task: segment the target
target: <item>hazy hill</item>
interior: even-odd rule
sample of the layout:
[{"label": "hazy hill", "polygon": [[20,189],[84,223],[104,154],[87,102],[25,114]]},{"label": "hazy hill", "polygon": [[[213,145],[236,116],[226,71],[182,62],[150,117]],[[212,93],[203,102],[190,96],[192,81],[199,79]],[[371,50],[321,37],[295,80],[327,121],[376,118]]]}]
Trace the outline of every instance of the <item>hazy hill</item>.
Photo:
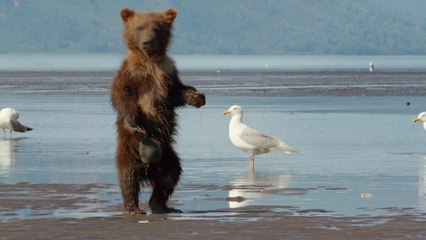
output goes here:
[{"label": "hazy hill", "polygon": [[125,51],[121,36],[122,24],[119,14],[120,8],[129,7],[141,10],[164,10],[172,7],[177,9],[179,14],[175,24],[175,35],[171,52],[179,54],[426,54],[426,5],[423,0],[293,0],[139,0],[126,0],[122,1],[102,0],[0,0],[0,53],[15,52],[121,52]]}]

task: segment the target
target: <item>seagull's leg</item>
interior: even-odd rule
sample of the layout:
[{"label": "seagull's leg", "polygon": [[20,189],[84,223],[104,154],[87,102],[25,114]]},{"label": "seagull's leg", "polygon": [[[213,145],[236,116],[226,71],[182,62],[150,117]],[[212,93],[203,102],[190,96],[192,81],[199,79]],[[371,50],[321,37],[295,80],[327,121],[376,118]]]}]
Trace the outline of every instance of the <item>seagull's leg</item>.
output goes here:
[{"label": "seagull's leg", "polygon": [[251,154],[250,157],[250,165],[251,175],[255,174],[254,173],[254,162],[255,158],[254,154]]},{"label": "seagull's leg", "polygon": [[3,138],[6,139],[6,132],[4,128],[3,129]]},{"label": "seagull's leg", "polygon": [[11,128],[10,130],[10,139],[12,139],[12,132],[13,132]]}]

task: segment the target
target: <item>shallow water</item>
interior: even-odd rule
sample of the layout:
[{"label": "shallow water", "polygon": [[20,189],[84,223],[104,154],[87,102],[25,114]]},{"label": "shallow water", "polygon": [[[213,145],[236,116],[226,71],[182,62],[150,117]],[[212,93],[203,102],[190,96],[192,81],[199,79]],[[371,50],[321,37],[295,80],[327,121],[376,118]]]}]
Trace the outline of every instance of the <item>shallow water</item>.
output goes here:
[{"label": "shallow water", "polygon": [[[426,105],[426,97],[281,97],[215,96],[207,96],[207,105],[201,109],[183,108],[179,110],[180,125],[176,148],[182,159],[184,173],[171,201],[175,206],[190,214],[200,212],[210,215],[222,209],[255,206],[276,206],[276,211],[288,211],[297,215],[315,214],[326,215],[388,215],[411,212],[426,213],[426,150],[423,145],[426,134],[421,124],[413,124],[412,120]],[[1,107],[12,106],[21,112],[20,122],[35,129],[23,134],[15,132],[12,139],[0,140],[0,182],[4,184],[15,184],[21,182],[79,184],[99,183],[118,184],[114,162],[115,143],[114,114],[109,104],[109,98],[106,92],[94,94],[77,92],[70,94],[63,92],[52,94],[40,93],[36,91],[11,92],[1,91],[0,96]],[[245,122],[267,133],[284,139],[288,144],[299,148],[300,154],[289,155],[278,153],[257,156],[254,175],[249,172],[249,155],[233,147],[228,138],[229,117],[220,114],[232,104],[241,104],[245,109]],[[120,202],[119,190],[116,186],[112,196],[107,197],[114,202]],[[142,194],[142,200],[147,200],[149,193],[146,189]],[[68,213],[59,216],[79,216],[78,212]],[[27,218],[24,211],[22,218]],[[408,100],[412,105],[406,106]]]},{"label": "shallow water", "polygon": [[[426,133],[420,124],[413,124],[411,119],[424,109],[426,98],[422,96],[424,92],[424,73],[384,73],[276,72],[230,72],[226,73],[196,72],[183,72],[183,79],[207,93],[207,105],[201,109],[186,108],[180,109],[180,134],[177,138],[176,148],[182,159],[184,173],[171,203],[188,213],[175,218],[194,218],[193,214],[199,217],[231,214],[220,210],[254,206],[269,206],[278,212],[285,211],[297,215],[373,215],[409,213],[424,213],[426,205],[426,151],[422,142]],[[20,218],[30,218],[44,215],[58,217],[102,216],[115,213],[117,207],[105,212],[100,206],[107,207],[121,202],[114,163],[115,142],[114,115],[109,104],[108,89],[113,72],[31,72],[15,73],[1,73],[0,99],[1,107],[12,106],[21,112],[21,122],[36,130],[23,134],[15,133],[13,138],[0,141],[0,182],[7,185],[22,182],[49,184],[55,183],[74,184],[105,183],[114,185],[113,190],[107,188],[107,195],[101,190],[81,203],[81,207],[54,211],[40,207],[30,212],[27,205],[18,210]],[[248,155],[234,148],[228,139],[228,118],[220,114],[232,104],[240,104],[246,109],[245,122],[267,133],[283,138],[287,143],[300,149],[301,153],[296,155],[274,153],[258,156],[254,174],[250,174]],[[1,220],[17,216],[9,211],[0,216]],[[38,195],[30,190],[32,185],[23,187],[30,197]],[[78,205],[79,197],[86,195],[70,191]],[[149,197],[149,189],[142,192],[142,201]],[[102,199],[98,204],[90,204],[92,198]],[[41,202],[51,201],[48,194]],[[378,97],[359,97],[365,95],[382,96]],[[4,210],[9,206],[0,206]]]}]

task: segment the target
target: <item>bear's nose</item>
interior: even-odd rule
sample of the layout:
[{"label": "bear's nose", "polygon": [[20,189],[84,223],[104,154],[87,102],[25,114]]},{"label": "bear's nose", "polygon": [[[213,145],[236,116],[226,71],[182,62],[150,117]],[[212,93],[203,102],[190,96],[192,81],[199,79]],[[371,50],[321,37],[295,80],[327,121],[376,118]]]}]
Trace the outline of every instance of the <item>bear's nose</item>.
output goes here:
[{"label": "bear's nose", "polygon": [[158,47],[158,42],[154,40],[146,40],[144,41],[143,42],[143,49],[146,51],[152,51],[157,49]]},{"label": "bear's nose", "polygon": [[146,46],[150,46],[154,43],[153,42],[152,40],[147,40],[143,41],[143,44]]}]

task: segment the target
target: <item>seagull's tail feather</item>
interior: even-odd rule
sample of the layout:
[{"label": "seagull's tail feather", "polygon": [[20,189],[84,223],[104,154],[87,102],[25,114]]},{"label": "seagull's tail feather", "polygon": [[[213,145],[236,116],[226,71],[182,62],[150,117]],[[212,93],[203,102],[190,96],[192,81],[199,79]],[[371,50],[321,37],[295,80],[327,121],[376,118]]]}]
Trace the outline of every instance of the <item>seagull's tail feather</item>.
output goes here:
[{"label": "seagull's tail feather", "polygon": [[11,121],[12,129],[17,132],[24,132],[33,130],[32,128],[22,125],[20,122],[16,121]]},{"label": "seagull's tail feather", "polygon": [[271,148],[271,150],[278,151],[279,151],[290,154],[293,153],[299,153],[299,150],[286,144],[286,143],[280,140],[278,142],[278,146],[273,148]]}]

